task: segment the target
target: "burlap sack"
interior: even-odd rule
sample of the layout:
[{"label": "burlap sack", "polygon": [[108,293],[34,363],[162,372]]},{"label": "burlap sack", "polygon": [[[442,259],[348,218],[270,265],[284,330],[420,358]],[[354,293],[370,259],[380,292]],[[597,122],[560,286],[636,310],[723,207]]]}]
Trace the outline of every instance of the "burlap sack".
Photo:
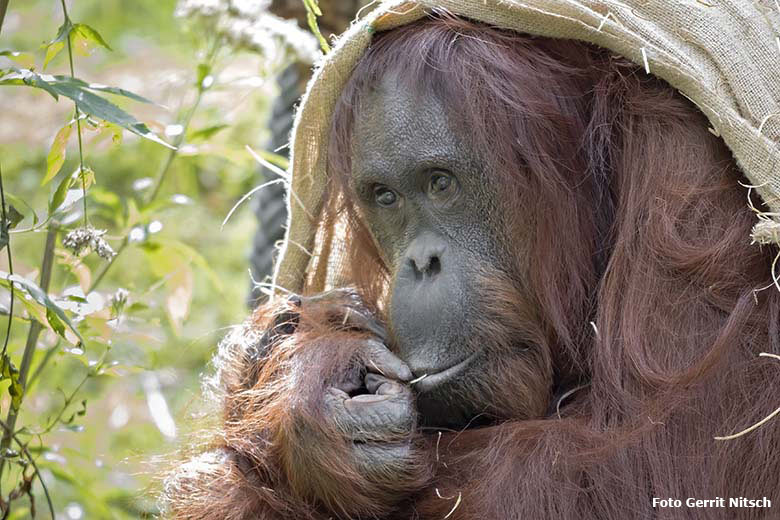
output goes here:
[{"label": "burlap sack", "polygon": [[436,8],[494,25],[536,35],[581,40],[609,49],[629,59],[663,79],[693,101],[709,119],[712,132],[722,137],[746,176],[765,202],[753,238],[761,243],[778,242],[780,224],[772,213],[780,214],[780,0],[473,0],[403,1],[382,2],[363,19],[355,22],[318,66],[297,114],[291,141],[291,192],[288,198],[290,212],[286,239],[281,248],[273,284],[288,291],[319,291],[338,281],[338,230],[321,228],[319,218],[323,209],[323,194],[327,184],[326,153],[332,108],[358,59],[369,45],[373,34],[417,20]]}]

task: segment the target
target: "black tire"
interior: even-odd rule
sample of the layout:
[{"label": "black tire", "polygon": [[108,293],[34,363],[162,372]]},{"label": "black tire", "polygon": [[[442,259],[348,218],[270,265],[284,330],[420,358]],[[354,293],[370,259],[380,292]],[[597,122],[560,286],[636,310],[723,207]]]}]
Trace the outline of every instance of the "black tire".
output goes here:
[{"label": "black tire", "polygon": [[[267,186],[254,197],[254,208],[258,223],[250,259],[250,266],[253,280],[249,298],[249,307],[254,307],[265,300],[265,296],[256,283],[268,283],[271,277],[278,244],[284,237],[287,215],[285,186],[281,183]],[[283,70],[277,79],[279,94],[272,104],[272,110],[268,126],[271,132],[271,137],[265,149],[273,151],[285,146],[288,142],[293,123],[296,105],[303,92],[308,73],[307,67],[298,63],[294,63]],[[261,168],[262,182],[277,179],[278,175],[266,168]],[[275,153],[288,157],[289,150],[285,148]]]}]

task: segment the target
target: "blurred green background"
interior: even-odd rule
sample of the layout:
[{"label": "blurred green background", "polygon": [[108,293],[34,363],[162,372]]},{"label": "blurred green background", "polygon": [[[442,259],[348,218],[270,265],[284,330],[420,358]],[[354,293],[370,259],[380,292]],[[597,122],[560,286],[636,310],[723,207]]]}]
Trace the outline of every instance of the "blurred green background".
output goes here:
[{"label": "blurred green background", "polygon": [[[201,382],[218,339],[247,315],[248,253],[257,223],[250,203],[241,204],[222,227],[232,206],[264,178],[246,146],[261,151],[268,138],[265,128],[269,103],[275,94],[274,76],[292,57],[283,46],[235,44],[218,38],[209,17],[175,16],[176,0],[79,0],[66,2],[71,21],[95,28],[112,50],[80,41],[88,52],[73,54],[75,75],[84,80],[126,89],[154,101],[150,105],[107,94],[102,96],[123,108],[168,142],[184,139],[177,153],[125,131],[120,143],[112,139],[114,127],[92,129],[92,121],[82,120],[84,164],[95,172],[95,184],[88,188],[88,220],[119,253],[89,299],[82,296],[108,262],[86,251],[77,257],[62,245],[64,235],[83,224],[81,201],[62,207],[52,215],[61,225],[53,254],[54,266],[49,294],[86,340],[76,348],[46,323],[35,347],[25,395],[16,425],[18,436],[39,467],[59,518],[136,518],[155,514],[158,477],[187,434],[202,425]],[[27,86],[0,85],[0,162],[7,201],[25,217],[10,233],[14,273],[38,283],[45,249],[46,219],[55,190],[80,167],[75,128],[67,143],[65,163],[52,181],[42,185],[55,135],[74,115],[74,102]],[[39,73],[69,75],[68,54],[65,48],[42,72],[46,44],[54,39],[64,19],[59,0],[11,0],[0,34],[0,49],[30,54],[0,57],[0,69],[32,68]],[[14,444],[6,457],[1,494],[4,506],[12,498],[9,518],[31,517],[31,494],[37,518],[49,518],[44,492],[24,453]],[[26,293],[18,291],[7,354],[18,369],[30,328],[31,311],[20,301]],[[0,413],[5,421],[11,404],[11,379],[4,376],[1,386]],[[0,326],[4,338],[10,293],[2,288]],[[159,194],[148,202],[160,173],[165,171]],[[5,250],[1,251],[0,270],[9,271]],[[117,302],[117,289],[127,290],[127,303]]]}]

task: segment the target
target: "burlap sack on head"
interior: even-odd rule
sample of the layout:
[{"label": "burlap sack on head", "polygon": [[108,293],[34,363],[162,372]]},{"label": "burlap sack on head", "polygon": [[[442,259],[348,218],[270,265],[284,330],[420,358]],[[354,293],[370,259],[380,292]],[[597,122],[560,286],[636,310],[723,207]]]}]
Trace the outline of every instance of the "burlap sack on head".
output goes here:
[{"label": "burlap sack on head", "polygon": [[323,197],[327,183],[326,156],[331,115],[336,102],[354,66],[371,41],[372,35],[417,20],[436,8],[499,27],[530,34],[590,42],[624,56],[670,84],[697,105],[710,121],[711,131],[725,141],[745,175],[765,202],[752,238],[759,243],[779,243],[780,222],[773,214],[780,215],[780,0],[473,0],[409,1],[398,0],[381,3],[363,19],[355,22],[318,66],[297,113],[291,141],[291,191],[287,199],[290,211],[286,238],[279,255],[273,284],[293,292],[322,290],[339,283],[339,230],[321,228]]}]

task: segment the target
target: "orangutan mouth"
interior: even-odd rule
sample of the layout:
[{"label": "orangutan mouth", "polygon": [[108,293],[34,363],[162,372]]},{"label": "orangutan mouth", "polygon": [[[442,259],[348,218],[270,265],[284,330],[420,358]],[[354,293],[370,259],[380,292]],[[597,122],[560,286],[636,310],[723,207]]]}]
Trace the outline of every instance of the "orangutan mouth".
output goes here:
[{"label": "orangutan mouth", "polygon": [[451,379],[463,373],[471,363],[477,356],[479,352],[474,352],[465,359],[450,367],[432,374],[422,374],[411,382],[412,387],[419,393],[423,393],[428,392],[445,383]]}]

